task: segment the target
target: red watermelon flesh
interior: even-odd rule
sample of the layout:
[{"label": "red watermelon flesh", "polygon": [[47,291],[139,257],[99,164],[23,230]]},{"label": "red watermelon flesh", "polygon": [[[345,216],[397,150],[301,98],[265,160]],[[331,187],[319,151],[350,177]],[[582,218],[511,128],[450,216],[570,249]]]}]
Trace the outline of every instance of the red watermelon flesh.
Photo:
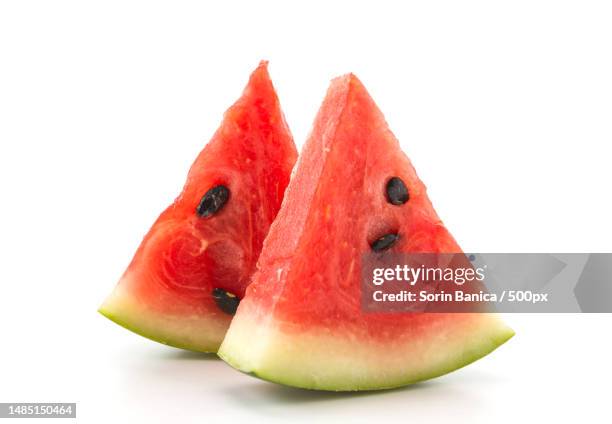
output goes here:
[{"label": "red watermelon flesh", "polygon": [[267,63],[262,62],[252,74],[242,96],[225,114],[222,124],[192,165],[181,194],[159,217],[145,237],[119,283],[100,309],[101,313],[128,329],[162,343],[191,350],[216,352],[228,327],[239,299],[243,297],[268,230],[280,207],[297,154],[290,132],[284,119],[278,99],[267,71]]},{"label": "red watermelon flesh", "polygon": [[[481,313],[364,313],[361,304],[361,277],[363,256],[377,239],[386,234],[398,234],[399,238],[388,252],[460,253],[461,249],[439,218],[427,196],[426,189],[366,89],[353,74],[333,80],[285,195],[285,201],[265,241],[256,271],[218,354],[232,366],[265,379],[302,388],[330,390],[363,390],[395,387],[434,377],[461,367],[487,354],[514,334],[496,315]],[[401,178],[408,190],[408,201],[396,205],[389,202],[385,194],[388,181],[394,177]]]}]

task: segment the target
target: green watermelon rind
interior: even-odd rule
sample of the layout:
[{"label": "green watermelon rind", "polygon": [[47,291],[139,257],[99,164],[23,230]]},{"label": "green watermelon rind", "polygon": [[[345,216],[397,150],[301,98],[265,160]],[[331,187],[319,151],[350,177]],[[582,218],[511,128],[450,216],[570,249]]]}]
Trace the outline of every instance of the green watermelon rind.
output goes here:
[{"label": "green watermelon rind", "polygon": [[[473,346],[460,356],[439,366],[436,370],[420,375],[416,378],[397,379],[388,383],[375,384],[365,383],[358,384],[342,379],[335,380],[329,379],[319,384],[314,384],[310,381],[299,377],[299,373],[281,373],[275,372],[274,365],[268,369],[246,365],[244,361],[237,357],[242,355],[235,344],[242,344],[236,340],[232,340],[232,326],[217,355],[228,364],[239,371],[262,380],[301,389],[338,392],[357,391],[372,391],[393,389],[411,385],[442,376],[462,368],[486,356],[514,336],[515,332],[500,321],[499,326],[492,333],[487,336],[482,337],[479,345]],[[272,358],[268,358],[268,363],[275,363],[274,354],[267,353]],[[292,361],[299,367],[300,358],[294,357]],[[392,355],[393,351],[388,352]]]},{"label": "green watermelon rind", "polygon": [[[208,341],[204,342],[192,340],[188,341],[186,336],[181,337],[176,331],[170,329],[175,321],[177,325],[189,325],[183,316],[174,319],[146,309],[134,301],[131,296],[117,286],[109,297],[98,310],[100,314],[126,329],[143,337],[170,347],[203,353],[216,353],[223,337],[219,336],[219,341],[212,342]],[[199,334],[208,335],[213,332],[201,329]]]},{"label": "green watermelon rind", "polygon": [[116,315],[102,308],[97,311],[105,317],[124,328],[136,334],[156,342],[175,348],[203,353],[216,353],[214,349],[207,350],[195,345],[185,343],[165,338],[154,332],[144,331],[136,324],[132,324],[129,320],[125,320],[120,318]]}]

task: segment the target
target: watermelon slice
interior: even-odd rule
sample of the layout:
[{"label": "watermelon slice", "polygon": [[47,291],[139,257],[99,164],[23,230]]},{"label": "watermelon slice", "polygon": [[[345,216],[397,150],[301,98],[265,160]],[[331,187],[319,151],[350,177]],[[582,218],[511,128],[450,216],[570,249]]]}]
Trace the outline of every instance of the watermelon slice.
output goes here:
[{"label": "watermelon slice", "polygon": [[411,163],[388,128],[383,116],[360,81],[353,75],[347,75],[332,82],[288,188],[280,211],[267,236],[253,279],[219,350],[219,356],[235,368],[271,381],[303,388],[339,391],[393,388],[448,373],[486,355],[511,337],[513,333],[496,315],[484,313],[364,313],[360,303],[362,257],[373,249],[400,252],[459,253],[461,249],[439,219]]},{"label": "watermelon slice", "polygon": [[254,270],[265,236],[280,207],[297,153],[267,71],[267,63],[263,61],[252,74],[242,96],[226,113],[220,127],[192,165],[181,194],[159,217],[143,240],[132,261],[112,293],[100,308],[101,313],[117,323],[141,335],[172,346],[204,352],[216,352]]}]

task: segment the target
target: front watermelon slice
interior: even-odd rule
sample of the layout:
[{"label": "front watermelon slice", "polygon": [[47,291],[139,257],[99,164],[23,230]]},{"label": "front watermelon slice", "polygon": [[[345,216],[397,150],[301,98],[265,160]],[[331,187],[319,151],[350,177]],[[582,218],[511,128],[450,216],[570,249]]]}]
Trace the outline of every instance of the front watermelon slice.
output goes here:
[{"label": "front watermelon slice", "polygon": [[250,280],[266,234],[280,207],[297,153],[267,71],[267,64],[263,61],[252,74],[242,96],[225,114],[220,127],[192,165],[181,194],[159,217],[143,240],[132,261],[112,293],[100,308],[101,313],[121,325],[148,338],[177,347],[206,352],[216,352]]},{"label": "front watermelon slice", "polygon": [[515,334],[493,313],[364,313],[360,306],[362,256],[378,244],[390,252],[460,253],[461,249],[439,219],[412,165],[388,127],[383,116],[359,80],[352,74],[333,80],[285,195],[284,203],[265,241],[256,272],[219,351],[221,357],[237,369],[271,381],[302,388],[341,391],[393,388],[445,374],[483,357]]}]

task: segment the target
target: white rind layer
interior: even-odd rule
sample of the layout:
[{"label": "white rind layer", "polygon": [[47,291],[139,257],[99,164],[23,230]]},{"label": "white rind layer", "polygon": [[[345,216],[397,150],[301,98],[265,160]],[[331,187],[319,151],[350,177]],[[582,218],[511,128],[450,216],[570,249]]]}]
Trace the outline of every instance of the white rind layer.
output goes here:
[{"label": "white rind layer", "polygon": [[99,309],[100,313],[118,324],[135,333],[161,343],[179,348],[202,352],[217,352],[229,324],[229,318],[213,316],[190,315],[174,315],[161,313],[151,309],[141,302],[129,291],[129,281],[121,281],[115,288]]},{"label": "white rind layer", "polygon": [[444,320],[438,329],[434,323],[427,336],[390,344],[348,337],[351,332],[333,331],[282,331],[278,325],[268,318],[263,318],[264,323],[255,315],[239,310],[231,325],[218,353],[221,358],[239,370],[270,381],[301,388],[336,391],[371,390],[399,387],[442,375],[462,367],[488,354],[513,336],[514,332],[494,314],[464,314],[455,321]]}]

